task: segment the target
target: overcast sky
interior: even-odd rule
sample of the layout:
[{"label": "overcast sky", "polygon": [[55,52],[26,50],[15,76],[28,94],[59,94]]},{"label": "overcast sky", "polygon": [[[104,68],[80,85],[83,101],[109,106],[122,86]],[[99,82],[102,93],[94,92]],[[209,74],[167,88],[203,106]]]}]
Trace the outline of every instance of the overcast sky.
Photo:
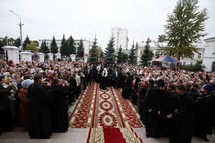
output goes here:
[{"label": "overcast sky", "polygon": [[[52,39],[53,35],[57,39],[62,39],[64,33],[67,39],[71,34],[75,40],[80,38],[93,41],[96,33],[98,44],[104,48],[107,46],[111,35],[111,28],[120,27],[128,30],[129,46],[133,41],[138,42],[145,41],[148,37],[154,40],[156,40],[160,34],[164,34],[164,26],[166,23],[167,15],[172,13],[177,1],[178,0],[0,0],[0,37],[8,36],[16,39],[20,36],[19,29],[19,17],[8,10],[11,10],[18,14],[21,18],[22,23],[24,24],[23,29],[23,42],[28,34],[29,40]],[[207,7],[209,19],[206,22],[206,31],[208,34],[205,38],[215,37],[215,0],[199,0],[199,11]]]}]

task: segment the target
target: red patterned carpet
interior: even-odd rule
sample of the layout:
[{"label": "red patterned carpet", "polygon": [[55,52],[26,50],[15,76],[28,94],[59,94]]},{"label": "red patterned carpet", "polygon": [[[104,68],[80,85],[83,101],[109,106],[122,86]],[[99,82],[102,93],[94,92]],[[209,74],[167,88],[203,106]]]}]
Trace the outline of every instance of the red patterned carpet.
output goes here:
[{"label": "red patterned carpet", "polygon": [[142,142],[136,136],[134,132],[133,132],[131,128],[140,128],[144,126],[139,119],[139,116],[133,106],[129,101],[124,99],[121,95],[121,89],[117,90],[111,87],[106,90],[100,89],[98,84],[92,83],[86,90],[80,98],[79,102],[76,107],[70,119],[70,127],[75,128],[90,128],[90,134],[89,132],[88,142],[93,142],[94,138],[99,138],[106,143],[110,142],[113,143],[110,139],[113,135],[120,138],[115,138],[113,139],[119,142],[127,142],[125,138],[133,138],[133,140],[138,140],[138,142]]}]

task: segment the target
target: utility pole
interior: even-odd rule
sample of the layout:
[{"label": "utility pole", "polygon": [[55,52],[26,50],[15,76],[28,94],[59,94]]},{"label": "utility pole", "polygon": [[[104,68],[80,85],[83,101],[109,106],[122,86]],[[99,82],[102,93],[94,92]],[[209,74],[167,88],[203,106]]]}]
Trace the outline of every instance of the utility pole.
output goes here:
[{"label": "utility pole", "polygon": [[23,51],[23,47],[22,38],[22,27],[23,25],[21,21],[21,18],[18,14],[11,10],[8,11],[12,12],[14,15],[18,16],[20,21],[19,20],[20,24],[19,22],[20,34],[20,47],[21,53]]}]

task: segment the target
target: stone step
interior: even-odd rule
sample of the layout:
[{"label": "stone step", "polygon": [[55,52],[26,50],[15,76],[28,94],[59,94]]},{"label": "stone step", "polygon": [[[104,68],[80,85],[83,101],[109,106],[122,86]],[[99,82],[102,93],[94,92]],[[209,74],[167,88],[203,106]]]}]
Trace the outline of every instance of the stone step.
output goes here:
[{"label": "stone step", "polygon": [[[27,132],[23,132],[21,128],[15,128],[13,132],[10,132],[4,133],[1,135],[0,136],[0,143],[86,143],[87,138],[88,136],[89,128],[69,128],[67,132],[65,133],[53,133],[50,139],[30,139]],[[168,138],[147,138],[145,135],[145,129],[143,128],[133,128],[133,131],[136,132],[137,136],[142,139],[143,142],[146,143],[169,143]],[[215,143],[215,135],[208,135],[208,139],[210,139],[210,142],[206,142],[198,138],[194,137],[192,138],[192,142],[190,143]]]}]

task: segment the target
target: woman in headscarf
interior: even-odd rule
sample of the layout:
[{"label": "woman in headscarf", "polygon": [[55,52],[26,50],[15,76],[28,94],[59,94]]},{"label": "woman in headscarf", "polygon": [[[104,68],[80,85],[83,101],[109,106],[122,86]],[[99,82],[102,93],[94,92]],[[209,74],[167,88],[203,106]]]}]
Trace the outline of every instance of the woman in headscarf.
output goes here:
[{"label": "woman in headscarf", "polygon": [[29,86],[33,83],[33,80],[29,79],[24,80],[21,84],[22,88],[19,90],[18,95],[18,96],[20,100],[20,105],[19,109],[20,113],[20,126],[23,127],[24,130],[28,130],[28,126],[29,122],[28,124],[29,108],[29,103],[30,101],[28,95],[28,90]]}]

